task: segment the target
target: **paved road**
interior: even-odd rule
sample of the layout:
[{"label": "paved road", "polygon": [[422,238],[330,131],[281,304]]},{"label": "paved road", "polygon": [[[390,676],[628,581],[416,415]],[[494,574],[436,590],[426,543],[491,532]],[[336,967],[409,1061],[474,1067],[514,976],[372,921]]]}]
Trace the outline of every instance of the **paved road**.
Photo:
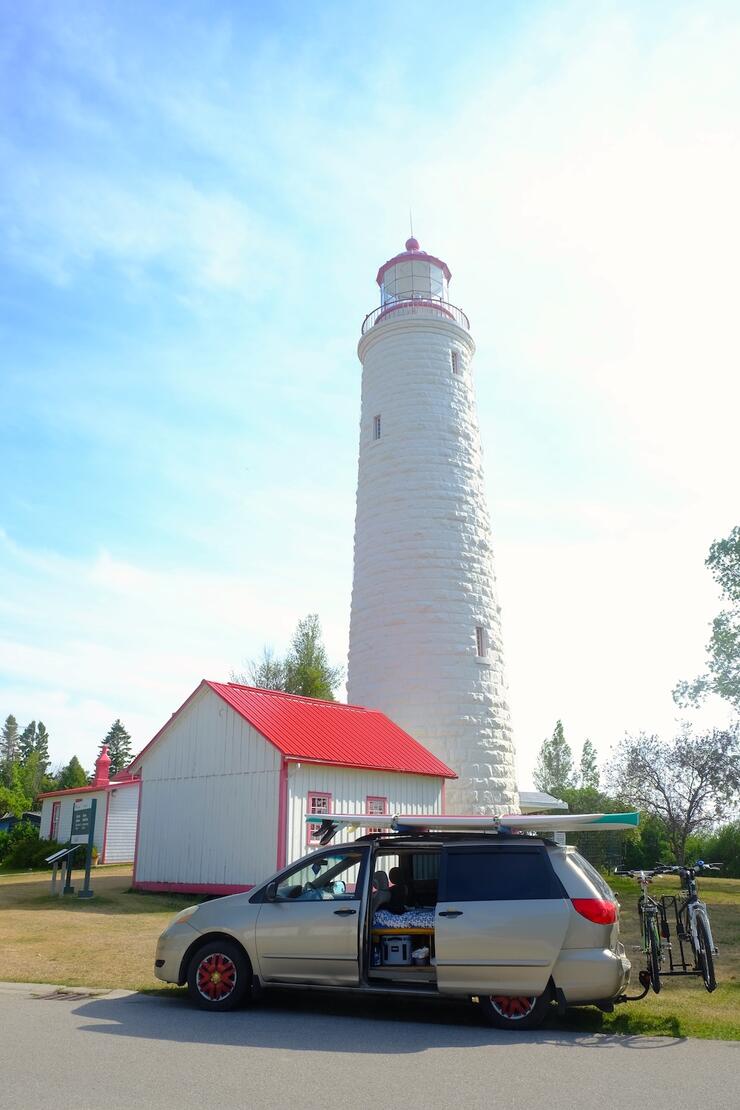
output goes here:
[{"label": "paved road", "polygon": [[195,1010],[178,994],[163,998],[118,991],[96,997],[54,997],[49,988],[0,987],[0,1107],[4,1110],[170,1110],[197,1107],[316,1110],[433,1110],[437,1108],[515,1110],[526,1106],[562,1110],[645,1104],[652,1110],[675,1110],[692,1102],[718,1110],[737,1110],[740,1079],[740,1043],[552,1032],[505,1034],[479,1026],[473,1006],[396,999],[363,1001],[332,995],[284,994],[269,996],[256,1007],[232,1014],[212,1015]]}]

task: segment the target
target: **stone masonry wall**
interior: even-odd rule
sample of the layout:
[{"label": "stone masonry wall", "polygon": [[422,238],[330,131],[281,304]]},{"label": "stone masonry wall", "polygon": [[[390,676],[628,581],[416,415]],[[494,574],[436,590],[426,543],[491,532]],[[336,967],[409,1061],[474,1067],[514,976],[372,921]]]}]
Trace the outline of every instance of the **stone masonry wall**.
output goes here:
[{"label": "stone masonry wall", "polygon": [[[363,366],[359,467],[347,694],[350,702],[380,709],[457,771],[460,779],[447,785],[446,810],[450,813],[503,813],[518,809],[513,744],[507,700],[490,524],[484,491],[481,447],[471,365],[475,345],[467,332],[432,309],[428,314],[384,320],[360,340],[359,353]],[[475,626],[484,627],[488,642],[487,658],[477,658]],[[381,438],[374,440],[374,417],[381,417]],[[453,373],[451,352],[457,352],[459,373]]]}]

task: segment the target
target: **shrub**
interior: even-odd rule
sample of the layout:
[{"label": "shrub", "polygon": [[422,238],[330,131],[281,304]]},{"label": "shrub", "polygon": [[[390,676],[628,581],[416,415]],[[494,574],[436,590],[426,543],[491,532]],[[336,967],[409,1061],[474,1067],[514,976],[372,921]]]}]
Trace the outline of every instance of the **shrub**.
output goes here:
[{"label": "shrub", "polygon": [[44,840],[39,839],[37,828],[28,822],[19,822],[7,835],[8,845],[4,857],[0,856],[3,866],[10,869],[45,868],[50,867],[44,859],[63,846],[54,841]]},{"label": "shrub", "polygon": [[11,847],[10,836],[8,831],[2,830],[0,833],[0,864],[1,866]]},{"label": "shrub", "polygon": [[724,877],[735,878],[740,878],[740,821],[735,821],[721,827],[714,832],[692,837],[687,842],[687,861],[692,862],[698,859],[703,859],[709,862],[721,862],[723,865],[721,873]]}]

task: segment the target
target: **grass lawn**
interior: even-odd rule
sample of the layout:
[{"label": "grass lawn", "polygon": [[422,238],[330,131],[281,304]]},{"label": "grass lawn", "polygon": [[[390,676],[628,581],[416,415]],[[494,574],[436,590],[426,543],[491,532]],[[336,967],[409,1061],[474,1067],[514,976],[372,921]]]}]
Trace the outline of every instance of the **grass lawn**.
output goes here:
[{"label": "grass lawn", "polygon": [[[0,965],[3,979],[95,987],[116,987],[136,990],[169,989],[152,975],[155,941],[175,911],[200,900],[193,896],[130,893],[131,867],[123,865],[97,868],[93,874],[94,898],[86,902],[75,897],[52,898],[49,892],[49,872],[0,873]],[[713,879],[700,882],[700,891],[710,908],[714,936],[720,950],[717,966],[718,988],[708,995],[699,978],[666,980],[659,997],[650,992],[644,1000],[618,1007],[613,1015],[605,1015],[594,1009],[572,1009],[561,1019],[554,1014],[547,1022],[553,1028],[624,1033],[740,1039],[740,880]],[[638,885],[614,876],[611,883],[621,899],[621,935],[634,969],[631,993],[637,993],[637,971],[641,965],[641,953],[630,950],[639,940],[636,905]],[[677,889],[677,880],[666,878],[655,883],[655,893]]]}]

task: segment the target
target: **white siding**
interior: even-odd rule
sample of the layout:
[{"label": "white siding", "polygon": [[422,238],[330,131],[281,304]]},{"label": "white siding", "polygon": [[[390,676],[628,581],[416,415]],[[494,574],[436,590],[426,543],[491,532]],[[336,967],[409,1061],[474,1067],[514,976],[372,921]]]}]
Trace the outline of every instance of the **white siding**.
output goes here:
[{"label": "white siding", "polygon": [[120,787],[112,787],[109,792],[108,815],[108,824],[105,845],[104,863],[131,862],[134,858],[139,790],[139,784]]},{"label": "white siding", "polygon": [[[287,863],[307,853],[305,817],[309,792],[331,793],[331,811],[349,813],[364,812],[367,796],[387,797],[389,813],[425,814],[442,812],[442,779],[436,777],[335,767],[302,763],[289,765],[288,780],[288,816]],[[336,837],[334,843],[355,839],[357,832],[344,831]]]},{"label": "white siding", "polygon": [[140,762],[142,778],[136,882],[242,885],[254,884],[276,869],[280,753],[217,695],[206,686],[170,725]]},{"label": "white siding", "polygon": [[41,816],[40,839],[49,839],[51,830],[51,821],[54,802],[60,802],[61,806],[57,841],[63,844],[68,841],[71,834],[72,813],[75,801],[86,802],[95,797],[97,802],[93,843],[101,853],[103,844],[105,823],[106,797],[105,791],[64,795],[60,797],[43,799]]}]

